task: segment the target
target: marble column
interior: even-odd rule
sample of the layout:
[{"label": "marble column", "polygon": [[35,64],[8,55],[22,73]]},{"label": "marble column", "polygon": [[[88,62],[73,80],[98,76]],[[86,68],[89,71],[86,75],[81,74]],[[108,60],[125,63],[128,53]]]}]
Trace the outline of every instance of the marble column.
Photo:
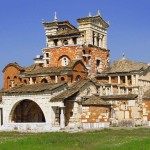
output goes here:
[{"label": "marble column", "polygon": [[64,129],[65,127],[65,118],[64,111],[64,107],[60,107],[61,111],[60,118],[60,125],[61,129]]},{"label": "marble column", "polygon": [[109,76],[109,84],[111,84],[111,76]]},{"label": "marble column", "polygon": [[55,83],[59,82],[58,81],[58,76],[56,74],[55,79]]},{"label": "marble column", "polygon": [[125,85],[128,86],[128,78],[129,77],[125,76]]},{"label": "marble column", "polygon": [[120,86],[118,86],[118,95],[120,95]]},{"label": "marble column", "polygon": [[30,76],[29,83],[32,84],[33,84],[33,80]]},{"label": "marble column", "polygon": [[120,84],[120,76],[118,76],[118,84]]}]

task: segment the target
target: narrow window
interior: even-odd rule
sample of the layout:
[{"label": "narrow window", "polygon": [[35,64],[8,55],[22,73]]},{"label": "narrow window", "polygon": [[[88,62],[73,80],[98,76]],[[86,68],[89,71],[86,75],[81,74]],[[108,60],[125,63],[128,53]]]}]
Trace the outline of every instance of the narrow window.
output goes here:
[{"label": "narrow window", "polygon": [[67,66],[68,64],[68,58],[67,57],[63,57],[62,60],[62,66]]},{"label": "narrow window", "polygon": [[49,57],[49,53],[46,53],[46,57]]},{"label": "narrow window", "polygon": [[58,40],[56,40],[58,39],[54,40],[54,45],[57,46],[58,46]]},{"label": "narrow window", "polygon": [[61,77],[61,81],[64,81],[66,79],[63,77]]},{"label": "narrow window", "polygon": [[73,43],[76,44],[77,44],[77,38],[73,38]]},{"label": "narrow window", "polygon": [[100,64],[100,60],[96,60],[96,65],[98,68]]},{"label": "narrow window", "polygon": [[49,64],[49,60],[46,60],[46,63]]},{"label": "narrow window", "polygon": [[66,40],[64,40],[63,44],[66,45],[68,45],[68,41]]}]

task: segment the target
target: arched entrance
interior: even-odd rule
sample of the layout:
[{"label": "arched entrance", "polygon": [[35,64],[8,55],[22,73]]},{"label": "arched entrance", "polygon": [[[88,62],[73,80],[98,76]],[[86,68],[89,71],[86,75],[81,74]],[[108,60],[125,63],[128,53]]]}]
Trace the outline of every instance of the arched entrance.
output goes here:
[{"label": "arched entrance", "polygon": [[28,100],[24,100],[20,102],[19,102],[15,107],[11,113],[10,116],[11,114],[11,122],[14,122],[18,123],[25,122],[23,123],[28,122],[26,123],[31,122],[45,122],[45,118],[43,113],[41,109],[34,101]]}]

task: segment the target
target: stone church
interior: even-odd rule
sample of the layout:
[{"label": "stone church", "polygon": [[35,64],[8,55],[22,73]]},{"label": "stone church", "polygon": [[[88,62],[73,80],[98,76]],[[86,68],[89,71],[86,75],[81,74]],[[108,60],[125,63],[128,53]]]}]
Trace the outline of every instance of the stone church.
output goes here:
[{"label": "stone church", "polygon": [[150,126],[150,68],[149,64],[127,60],[124,56],[120,60],[116,60],[112,66],[110,66],[110,50],[107,49],[107,29],[109,28],[109,24],[101,17],[99,10],[96,16],[91,16],[91,14],[86,17],[77,19],[78,27],[73,26],[69,21],[59,21],[55,15],[53,22],[46,22],[42,19],[42,23],[45,29],[46,39],[46,48],[43,48],[42,55],[37,55],[32,65],[27,67],[20,66],[17,62],[9,63],[3,70],[3,77],[4,85],[0,92],[0,130],[43,131],[76,130],[98,128],[113,126],[128,126],[132,127],[137,125]]}]

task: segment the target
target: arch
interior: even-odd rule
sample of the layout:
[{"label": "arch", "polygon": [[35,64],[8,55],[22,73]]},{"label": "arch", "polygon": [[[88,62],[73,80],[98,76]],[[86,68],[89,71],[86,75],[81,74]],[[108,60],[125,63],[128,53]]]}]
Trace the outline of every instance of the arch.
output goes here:
[{"label": "arch", "polygon": [[70,58],[66,55],[61,55],[63,56],[59,57],[58,61],[60,62],[61,66],[67,66],[69,64],[70,60]]},{"label": "arch", "polygon": [[81,76],[79,75],[77,75],[75,79],[75,81],[77,81],[81,79]]},{"label": "arch", "polygon": [[43,78],[41,81],[41,83],[48,83],[47,79]]},{"label": "arch", "polygon": [[63,45],[68,45],[68,40],[65,39],[63,42]]},{"label": "arch", "polygon": [[83,54],[86,54],[86,51],[84,50],[82,50]]},{"label": "arch", "polygon": [[14,76],[13,80],[14,78],[14,86],[17,86],[17,76]]},{"label": "arch", "polygon": [[65,81],[65,78],[63,77],[61,77],[61,81]]},{"label": "arch", "polygon": [[45,122],[45,117],[43,112],[39,105],[35,102],[31,100],[27,99],[23,99],[25,100],[22,100],[16,103],[15,104],[11,110],[10,114],[9,115],[9,121],[17,123],[34,122]]},{"label": "arch", "polygon": [[27,84],[27,80],[25,78],[23,81],[24,84]]}]

